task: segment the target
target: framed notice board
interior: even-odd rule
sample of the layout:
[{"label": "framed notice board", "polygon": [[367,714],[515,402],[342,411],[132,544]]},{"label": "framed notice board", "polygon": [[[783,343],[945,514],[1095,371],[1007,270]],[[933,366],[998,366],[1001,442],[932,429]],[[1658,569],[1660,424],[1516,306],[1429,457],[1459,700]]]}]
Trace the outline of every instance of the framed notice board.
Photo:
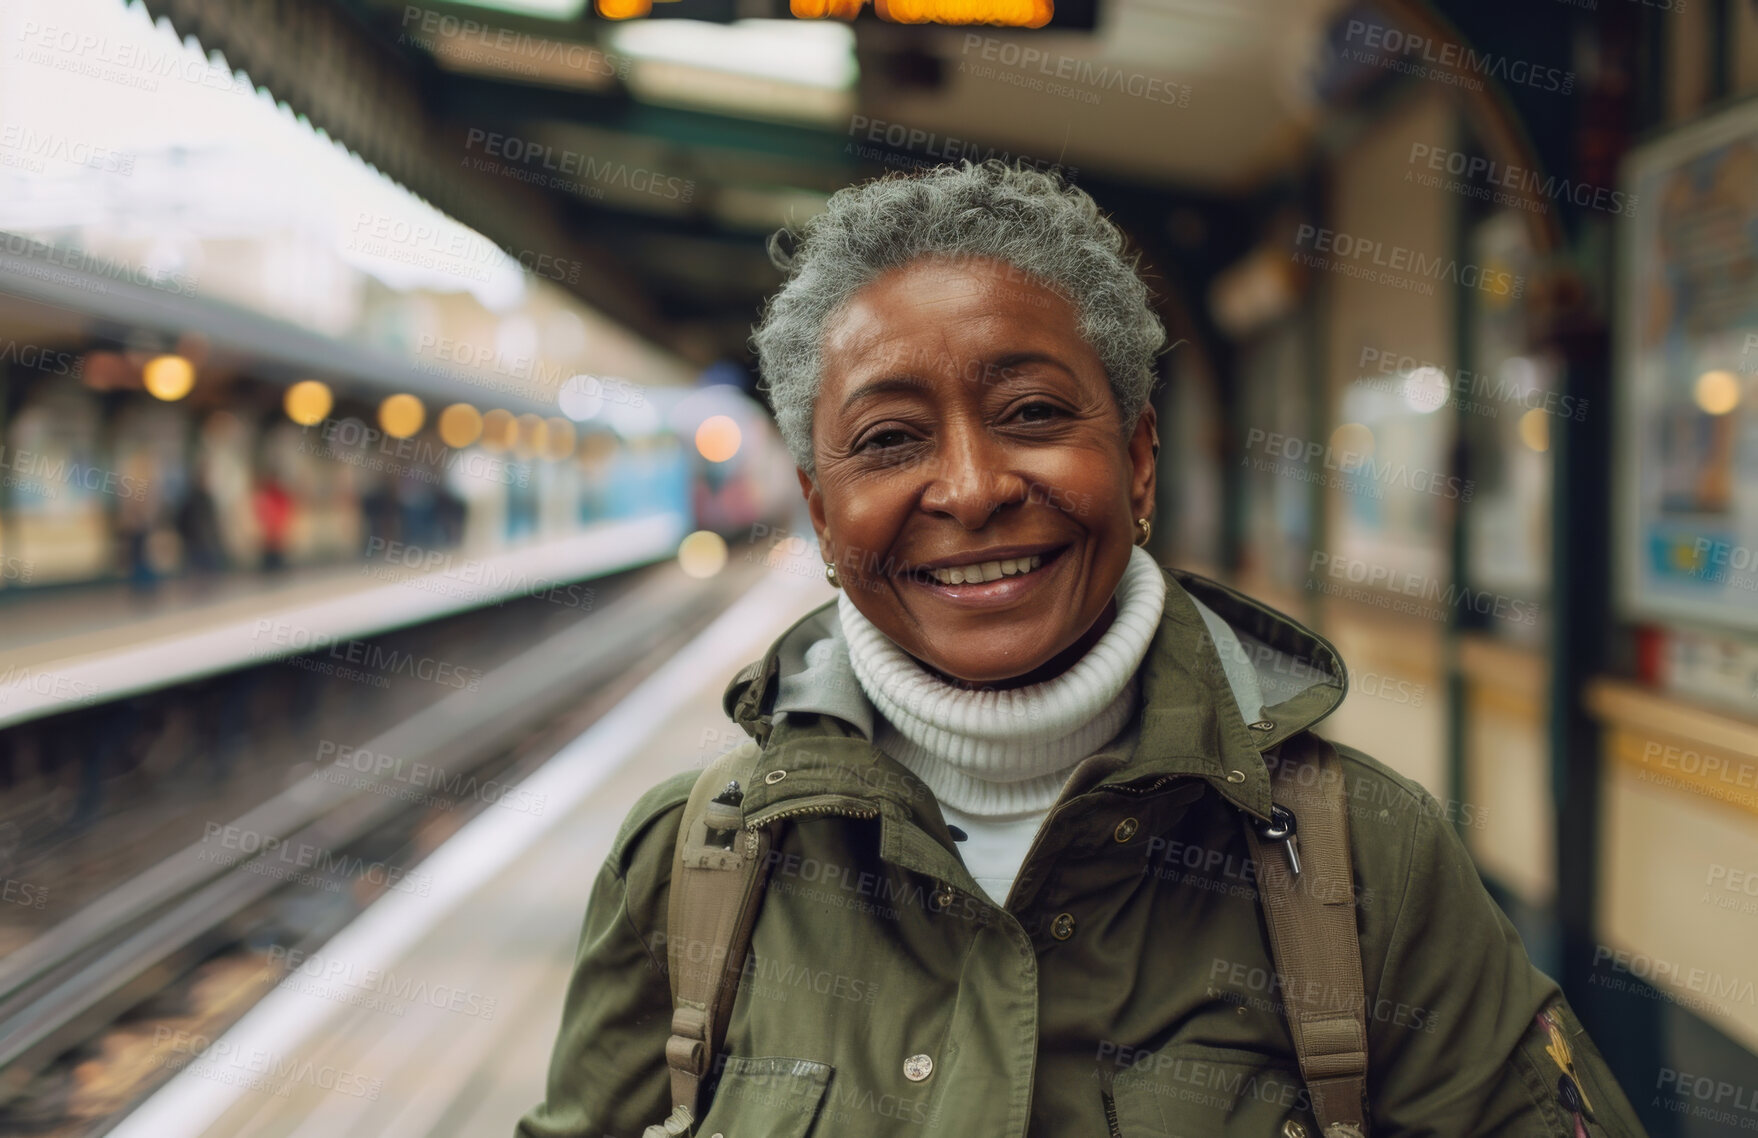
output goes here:
[{"label": "framed notice board", "polygon": [[1722,629],[1758,630],[1758,188],[1758,101],[1748,101],[1632,151],[1624,168],[1624,192],[1636,195],[1634,212],[1621,229],[1616,368],[1618,417],[1615,454],[1616,594],[1620,614],[1628,619],[1709,624]]}]

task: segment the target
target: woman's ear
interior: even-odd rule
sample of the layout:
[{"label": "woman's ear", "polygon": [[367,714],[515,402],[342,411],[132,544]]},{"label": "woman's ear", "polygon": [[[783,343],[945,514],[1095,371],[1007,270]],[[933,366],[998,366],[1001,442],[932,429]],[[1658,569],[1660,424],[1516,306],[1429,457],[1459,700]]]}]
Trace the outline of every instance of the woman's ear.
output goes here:
[{"label": "woman's ear", "polygon": [[1151,404],[1144,407],[1129,441],[1129,450],[1131,465],[1130,496],[1134,517],[1151,517],[1155,494],[1157,459],[1159,444],[1157,432],[1157,412]]},{"label": "woman's ear", "polygon": [[808,513],[819,543],[822,558],[827,561],[831,560],[826,537],[826,526],[822,496],[821,492],[813,477],[801,467],[796,467],[796,472],[808,509]]}]

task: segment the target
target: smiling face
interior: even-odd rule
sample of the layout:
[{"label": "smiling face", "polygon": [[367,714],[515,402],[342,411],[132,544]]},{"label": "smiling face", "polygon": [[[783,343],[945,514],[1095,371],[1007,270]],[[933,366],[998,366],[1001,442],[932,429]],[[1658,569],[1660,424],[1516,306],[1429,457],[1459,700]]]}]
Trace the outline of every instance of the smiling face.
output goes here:
[{"label": "smiling face", "polygon": [[886,273],[861,290],[827,326],[812,433],[816,480],[799,473],[821,550],[862,614],[909,654],[950,679],[970,685],[1012,687],[1054,676],[1083,654],[1115,615],[1111,598],[1130,557],[1138,517],[1151,516],[1156,419],[1151,405],[1127,434],[1098,356],[1080,335],[1074,305],[1000,261],[922,259]]}]

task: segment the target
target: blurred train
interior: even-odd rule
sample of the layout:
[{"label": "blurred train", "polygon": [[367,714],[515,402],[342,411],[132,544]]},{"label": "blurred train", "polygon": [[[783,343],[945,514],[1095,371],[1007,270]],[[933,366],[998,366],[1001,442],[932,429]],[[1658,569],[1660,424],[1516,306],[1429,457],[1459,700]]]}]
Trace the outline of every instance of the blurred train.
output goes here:
[{"label": "blurred train", "polygon": [[215,342],[198,331],[144,336],[104,317],[0,293],[0,589],[19,598],[19,590],[121,580],[149,589],[167,579],[339,563],[400,548],[489,552],[566,537],[602,521],[669,515],[680,518],[679,534],[701,528],[733,538],[785,513],[798,494],[790,461],[764,408],[737,381],[741,370],[728,362],[704,372],[698,385],[660,384],[582,373],[551,380],[549,414],[537,413],[545,394],[532,381],[518,400],[437,398],[398,375],[381,384],[314,374],[306,361]]}]

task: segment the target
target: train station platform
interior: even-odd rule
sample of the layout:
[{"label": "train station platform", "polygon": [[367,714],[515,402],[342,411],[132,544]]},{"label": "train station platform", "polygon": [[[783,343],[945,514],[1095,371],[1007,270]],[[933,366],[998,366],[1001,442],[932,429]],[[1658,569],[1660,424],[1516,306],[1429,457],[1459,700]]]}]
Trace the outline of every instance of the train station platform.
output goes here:
[{"label": "train station platform", "polygon": [[143,591],[124,584],[70,588],[57,595],[0,596],[0,727],[412,625],[649,563],[672,555],[689,524],[682,515],[661,514],[635,519],[601,522],[561,538],[536,540],[475,555],[463,550],[428,550],[389,542],[358,564],[170,580]]},{"label": "train station platform", "polygon": [[771,570],[685,647],[520,786],[543,814],[487,809],[461,828],[418,867],[427,892],[390,892],[325,944],[300,957],[272,946],[258,953],[255,967],[285,974],[275,989],[214,1039],[162,1019],[105,1048],[136,1063],[176,1068],[178,1073],[110,1133],[117,1138],[442,1138],[510,1133],[519,1116],[539,1100],[588,893],[623,816],[643,791],[674,772],[699,767],[743,737],[721,712],[720,695],[731,676],[801,615],[833,596],[828,586],[793,572]]}]

